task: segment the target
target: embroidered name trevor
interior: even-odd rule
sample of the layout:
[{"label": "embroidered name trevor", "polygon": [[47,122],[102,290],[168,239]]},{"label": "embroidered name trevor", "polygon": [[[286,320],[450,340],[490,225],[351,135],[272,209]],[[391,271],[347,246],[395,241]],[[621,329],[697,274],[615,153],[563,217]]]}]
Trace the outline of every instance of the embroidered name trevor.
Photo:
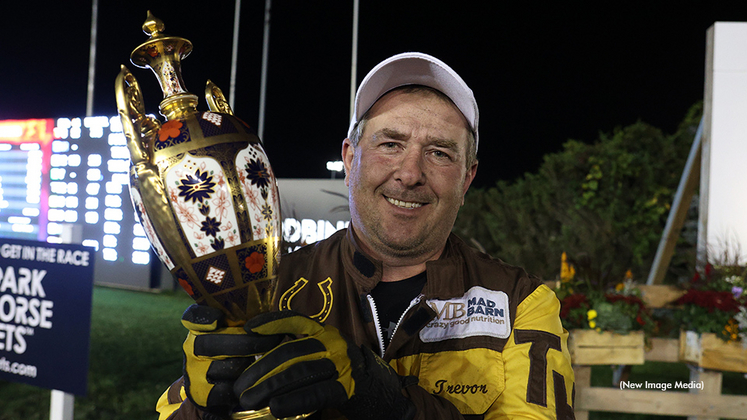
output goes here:
[{"label": "embroidered name trevor", "polygon": [[510,323],[508,315],[508,296],[504,292],[491,290],[478,286],[470,288],[462,297],[446,300],[428,300],[427,302],[436,313],[437,317],[420,331],[420,337],[423,342],[434,342],[456,338],[463,338],[473,336],[490,336],[498,338],[507,338],[510,333]]}]

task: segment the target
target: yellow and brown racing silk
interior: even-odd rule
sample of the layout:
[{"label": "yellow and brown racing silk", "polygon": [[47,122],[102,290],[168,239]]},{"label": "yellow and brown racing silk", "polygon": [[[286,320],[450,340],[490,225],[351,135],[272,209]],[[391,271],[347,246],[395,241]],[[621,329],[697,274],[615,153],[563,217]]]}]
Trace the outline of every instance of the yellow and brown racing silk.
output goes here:
[{"label": "yellow and brown racing silk", "polygon": [[[419,378],[419,385],[406,388],[405,392],[417,405],[419,419],[470,418],[490,420],[504,418],[573,419],[574,378],[567,346],[568,333],[563,329],[559,317],[560,304],[554,293],[538,279],[530,276],[523,270],[477,252],[452,233],[441,258],[426,265],[427,280],[421,295],[415,299],[398,325],[390,344],[382,356],[401,375],[413,375]],[[275,302],[277,310],[292,309],[334,326],[357,343],[379,351],[381,347],[372,307],[367,296],[381,279],[381,263],[365,255],[357,246],[353,230],[342,230],[323,241],[310,245],[283,257],[279,272],[279,282]]]},{"label": "yellow and brown racing silk", "polygon": [[[441,259],[427,263],[427,280],[421,295],[415,299],[401,320],[383,357],[401,375],[415,375],[419,384],[405,388],[404,392],[418,408],[416,419],[573,419],[574,376],[567,347],[568,333],[562,327],[559,317],[560,304],[552,290],[523,270],[474,251],[455,235],[451,235]],[[356,245],[353,230],[343,230],[324,240],[283,256],[279,271],[279,282],[275,300],[276,309],[292,309],[334,326],[357,343],[378,351],[381,347],[372,307],[367,296],[381,278],[381,263],[363,254]],[[185,398],[183,380],[179,380],[162,396],[157,405],[161,420],[185,420],[200,419],[199,411]],[[331,410],[321,413],[323,419],[336,418],[339,414]]]}]

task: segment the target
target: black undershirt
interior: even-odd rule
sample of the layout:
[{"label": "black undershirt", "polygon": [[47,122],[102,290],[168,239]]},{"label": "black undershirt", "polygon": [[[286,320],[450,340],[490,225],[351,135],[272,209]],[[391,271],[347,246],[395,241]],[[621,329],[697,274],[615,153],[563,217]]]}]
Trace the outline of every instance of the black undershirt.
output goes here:
[{"label": "black undershirt", "polygon": [[379,282],[370,293],[375,302],[378,315],[379,325],[381,326],[385,349],[388,346],[395,327],[400,318],[409,305],[412,300],[420,294],[426,282],[427,277],[425,271],[415,276],[398,281],[390,282]]}]

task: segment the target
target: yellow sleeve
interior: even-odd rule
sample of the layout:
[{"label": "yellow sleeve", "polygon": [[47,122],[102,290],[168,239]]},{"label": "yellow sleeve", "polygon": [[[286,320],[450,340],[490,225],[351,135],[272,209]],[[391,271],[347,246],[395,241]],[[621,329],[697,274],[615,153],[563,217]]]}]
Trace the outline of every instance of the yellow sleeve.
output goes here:
[{"label": "yellow sleeve", "polygon": [[[165,420],[170,419],[174,420],[176,418],[175,414],[179,410],[183,403],[187,398],[182,378],[181,378],[175,382],[161,395],[156,404],[156,410],[159,414],[158,420]],[[184,409],[181,417],[192,418],[186,415],[189,410]],[[196,417],[194,418],[198,419],[201,417]]]},{"label": "yellow sleeve", "polygon": [[505,389],[485,415],[485,420],[512,418],[551,419],[573,419],[574,375],[567,346],[568,332],[563,328],[559,317],[560,303],[551,289],[544,285],[541,285],[518,305],[513,328],[503,352]]}]

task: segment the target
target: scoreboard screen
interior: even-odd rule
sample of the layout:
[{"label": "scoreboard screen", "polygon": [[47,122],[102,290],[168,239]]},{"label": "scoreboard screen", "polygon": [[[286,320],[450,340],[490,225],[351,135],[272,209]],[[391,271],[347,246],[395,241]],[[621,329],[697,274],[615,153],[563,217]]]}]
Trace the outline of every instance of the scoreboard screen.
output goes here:
[{"label": "scoreboard screen", "polygon": [[[95,278],[98,283],[121,284],[129,287],[146,288],[158,287],[162,272],[150,269],[153,257],[142,227],[136,219],[129,196],[129,154],[119,117],[96,117],[0,121],[0,236],[33,239],[56,243],[79,243],[96,249]],[[156,267],[160,267],[161,262],[156,260]]]}]

